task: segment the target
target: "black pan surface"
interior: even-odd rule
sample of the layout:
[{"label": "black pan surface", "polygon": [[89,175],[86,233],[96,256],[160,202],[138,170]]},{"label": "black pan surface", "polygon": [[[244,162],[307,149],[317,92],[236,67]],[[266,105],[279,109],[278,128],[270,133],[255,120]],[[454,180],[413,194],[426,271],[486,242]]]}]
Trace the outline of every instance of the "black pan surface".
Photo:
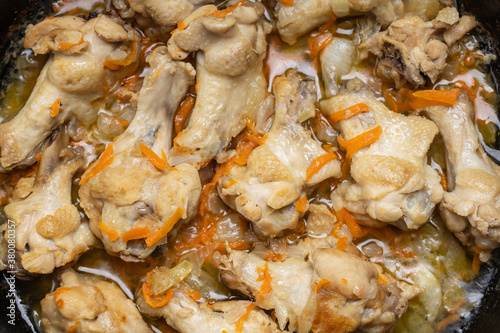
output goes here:
[{"label": "black pan surface", "polygon": [[[9,70],[7,64],[21,49],[25,26],[30,23],[34,23],[49,15],[51,11],[51,4],[55,0],[0,0],[0,52],[3,56],[0,60],[0,89],[6,84],[5,80]],[[490,266],[482,265],[479,280],[481,285],[485,285],[485,294],[480,304],[473,312],[470,320],[461,323],[459,328],[455,325],[447,332],[480,333],[500,333],[500,251],[495,251]],[[458,7],[462,14],[467,13],[474,15],[481,24],[480,30],[483,35],[490,36],[483,41],[483,47],[492,50],[498,55],[500,36],[500,0],[458,0]],[[9,279],[12,275],[4,271],[0,273],[0,333],[14,333],[37,332],[29,321],[29,312],[25,305],[15,303],[15,325],[9,324],[10,298],[6,296],[9,291]],[[499,92],[500,70],[500,59],[496,59],[490,66],[493,81]],[[21,294],[25,288],[29,286],[29,282],[16,280],[16,294]],[[500,163],[500,152],[485,147],[491,157]],[[497,131],[497,146],[500,141],[500,133]]]}]

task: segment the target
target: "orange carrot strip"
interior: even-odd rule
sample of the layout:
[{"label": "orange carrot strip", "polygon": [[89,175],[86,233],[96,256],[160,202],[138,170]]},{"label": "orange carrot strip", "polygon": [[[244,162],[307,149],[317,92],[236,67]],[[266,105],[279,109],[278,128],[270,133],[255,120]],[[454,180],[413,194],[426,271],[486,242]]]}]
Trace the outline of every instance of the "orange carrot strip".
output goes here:
[{"label": "orange carrot strip", "polygon": [[362,230],[361,228],[355,220],[351,213],[345,208],[340,209],[336,214],[338,220],[344,222],[348,227],[352,235],[355,239],[364,237],[367,233],[367,231],[366,230]]},{"label": "orange carrot strip", "polygon": [[324,286],[328,287],[330,284],[330,282],[326,279],[322,278],[313,288],[313,291],[316,292],[317,292]]},{"label": "orange carrot strip", "polygon": [[343,237],[339,239],[338,238],[336,246],[338,250],[345,251],[347,249],[348,239],[348,237]]},{"label": "orange carrot strip", "polygon": [[388,283],[387,279],[384,278],[380,273],[379,271],[378,274],[378,282],[381,284],[386,284]]},{"label": "orange carrot strip", "polygon": [[175,294],[174,290],[171,288],[158,300],[154,298],[158,298],[154,296],[153,295],[148,282],[144,282],[142,286],[142,290],[146,303],[152,307],[155,308],[161,307],[165,305],[172,299]]},{"label": "orange carrot strip", "polygon": [[413,109],[418,109],[426,107],[435,105],[439,105],[452,106],[457,104],[457,98],[460,92],[460,89],[451,89],[449,90],[425,90],[417,91],[413,93],[413,97],[415,97],[410,103]]},{"label": "orange carrot strip", "polygon": [[110,240],[114,242],[120,238],[120,234],[115,230],[106,225],[101,221],[100,221],[98,225],[98,228],[107,234]]},{"label": "orange carrot strip", "polygon": [[306,206],[308,202],[306,197],[301,197],[294,205],[297,211],[302,212],[304,212],[306,208]]},{"label": "orange carrot strip", "polygon": [[143,154],[147,157],[154,166],[161,170],[176,170],[176,169],[167,165],[167,160],[166,155],[163,150],[161,150],[162,154],[162,158],[161,158],[143,143],[140,144],[140,149]]},{"label": "orange carrot strip", "polygon": [[[331,14],[329,21],[320,27],[319,31],[310,35],[308,39],[308,50],[310,57],[315,58],[319,54],[321,50],[329,44],[333,39],[333,35],[329,30],[335,22],[335,16]],[[293,5],[293,0],[292,3]]]},{"label": "orange carrot strip", "polygon": [[56,117],[59,113],[61,104],[61,98],[57,98],[53,104],[51,106],[51,112],[50,114],[52,118]]},{"label": "orange carrot strip", "polygon": [[336,154],[326,154],[318,157],[309,165],[306,171],[306,177],[305,179],[306,181],[310,179],[322,168],[328,163],[338,158]]},{"label": "orange carrot strip", "polygon": [[218,10],[211,14],[211,15],[216,17],[219,18],[223,18],[225,17],[232,12],[238,7],[246,4],[248,2],[244,0],[242,0],[222,10]]},{"label": "orange carrot strip", "polygon": [[150,230],[148,226],[142,226],[134,228],[133,228],[120,235],[122,239],[122,242],[126,242],[130,240],[134,240],[144,238],[150,235]]},{"label": "orange carrot strip", "polygon": [[179,22],[177,25],[177,29],[180,31],[184,30],[186,26],[185,22],[183,21]]},{"label": "orange carrot strip", "polygon": [[345,109],[340,110],[330,115],[330,118],[332,122],[336,123],[342,120],[345,120],[350,118],[357,114],[365,112],[370,111],[370,107],[367,104],[363,103],[359,103],[354,105],[353,105]]},{"label": "orange carrot strip", "polygon": [[260,298],[268,294],[272,291],[271,283],[272,281],[272,277],[269,272],[268,264],[267,261],[264,267],[259,267],[256,269],[259,276],[257,280],[257,282],[262,281],[264,281],[263,282],[256,296],[256,298]]},{"label": "orange carrot strip", "polygon": [[88,180],[104,170],[104,168],[105,168],[111,164],[114,158],[112,155],[113,150],[113,146],[112,144],[108,144],[105,150],[101,155],[95,164],[92,165],[85,173],[79,183],[79,185],[81,185],[88,181]]},{"label": "orange carrot strip", "polygon": [[60,294],[71,290],[73,288],[67,287],[61,287],[57,288],[53,293],[53,297],[55,298],[58,298]]},{"label": "orange carrot strip", "polygon": [[58,44],[58,49],[63,51],[68,50],[74,46],[76,46],[80,45],[84,43],[84,40],[82,36],[79,42],[75,44],[76,43],[71,43],[67,42],[61,43]]},{"label": "orange carrot strip", "polygon": [[439,331],[443,330],[446,327],[452,324],[461,320],[460,316],[457,314],[453,314],[440,321],[436,324],[436,329]]},{"label": "orange carrot strip", "polygon": [[75,323],[73,325],[69,327],[67,332],[69,333],[73,333],[76,332],[77,329],[79,324],[79,321],[75,321]]},{"label": "orange carrot strip", "polygon": [[183,102],[181,104],[175,113],[174,120],[174,129],[176,133],[180,133],[183,129],[187,120],[187,119],[195,105],[196,99],[195,97],[191,96],[187,96]]},{"label": "orange carrot strip", "polygon": [[133,61],[135,57],[138,50],[138,45],[137,45],[139,41],[133,41],[131,47],[131,52],[123,59],[106,59],[103,64],[106,67],[111,70],[119,70],[124,67],[130,65]]},{"label": "orange carrot strip", "polygon": [[146,240],[146,244],[148,247],[156,243],[166,235],[167,235],[170,230],[172,229],[179,219],[181,219],[184,212],[184,208],[178,207],[174,214],[170,217],[165,222],[160,228],[159,230],[148,236],[147,236]]},{"label": "orange carrot strip", "polygon": [[195,301],[197,301],[201,299],[201,296],[200,292],[196,291],[197,290],[193,290],[188,293],[189,297]]},{"label": "orange carrot strip", "polygon": [[244,323],[250,314],[252,310],[256,307],[256,304],[252,303],[247,306],[247,312],[241,317],[240,317],[236,323],[236,331],[240,333],[242,332]]},{"label": "orange carrot strip", "polygon": [[291,7],[294,3],[294,0],[278,0],[278,2],[280,2],[282,4],[287,7]]},{"label": "orange carrot strip", "polygon": [[349,140],[344,140],[338,137],[338,144],[346,150],[346,159],[351,160],[354,154],[361,149],[370,145],[377,141],[382,133],[382,129],[380,125],[376,127],[353,138]]}]

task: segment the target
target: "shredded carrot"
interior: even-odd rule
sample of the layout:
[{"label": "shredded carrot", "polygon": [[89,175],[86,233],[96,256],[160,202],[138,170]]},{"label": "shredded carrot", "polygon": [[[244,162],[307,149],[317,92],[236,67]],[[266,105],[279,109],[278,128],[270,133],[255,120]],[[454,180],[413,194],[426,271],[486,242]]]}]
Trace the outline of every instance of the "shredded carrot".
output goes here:
[{"label": "shredded carrot", "polygon": [[308,40],[308,50],[309,54],[312,58],[316,58],[319,54],[321,50],[329,44],[333,39],[333,35],[329,30],[333,25],[335,21],[336,17],[332,14],[328,22],[321,26],[318,32],[311,34]]},{"label": "shredded carrot", "polygon": [[235,184],[239,183],[238,182],[238,181],[234,179],[230,179],[224,186],[225,189],[227,189],[234,185]]},{"label": "shredded carrot", "polygon": [[184,30],[186,27],[186,23],[184,21],[180,21],[177,25],[177,29],[180,31]]},{"label": "shredded carrot", "polygon": [[449,314],[457,312],[463,305],[467,304],[465,300],[464,302],[463,300],[451,305],[448,309]]},{"label": "shredded carrot", "polygon": [[247,310],[245,314],[237,320],[236,325],[236,331],[240,333],[242,332],[244,323],[250,314],[252,310],[256,307],[256,304],[252,303],[247,306]]},{"label": "shredded carrot", "polygon": [[174,290],[172,288],[168,289],[166,293],[159,299],[157,299],[158,297],[152,294],[151,288],[150,287],[150,283],[146,282],[142,284],[142,290],[146,303],[152,307],[152,308],[156,308],[161,307],[165,305],[172,299],[175,294]]},{"label": "shredded carrot", "polygon": [[325,286],[328,287],[330,286],[330,281],[327,281],[329,280],[323,278],[313,287],[313,291],[316,292],[320,291],[319,290]]},{"label": "shredded carrot", "polygon": [[200,292],[199,292],[195,290],[191,290],[188,294],[190,298],[194,300],[195,301],[197,301],[201,299],[201,295]]},{"label": "shredded carrot", "polygon": [[333,123],[336,123],[342,120],[345,120],[350,118],[360,113],[370,111],[370,107],[367,104],[363,103],[360,103],[353,105],[345,109],[340,110],[330,115],[330,118]]},{"label": "shredded carrot", "polygon": [[338,137],[338,144],[346,150],[346,159],[351,160],[354,154],[361,149],[370,145],[377,141],[382,133],[382,129],[380,125],[355,137],[349,140],[344,140]]},{"label": "shredded carrot", "polygon": [[51,112],[50,114],[52,118],[56,117],[59,113],[61,104],[61,98],[57,98],[53,104],[51,106]]},{"label": "shredded carrot", "polygon": [[75,321],[75,322],[72,326],[71,325],[68,329],[67,333],[72,333],[76,332],[77,329],[79,324],[79,321]]},{"label": "shredded carrot", "polygon": [[461,320],[460,316],[457,314],[453,314],[440,321],[436,324],[436,329],[439,331],[443,330],[443,329],[452,324]]},{"label": "shredded carrot", "polygon": [[271,252],[265,257],[266,262],[267,261],[277,262],[281,262],[285,261],[285,256],[282,254]]},{"label": "shredded carrot", "polygon": [[122,242],[126,242],[130,240],[142,239],[150,235],[150,230],[148,226],[142,226],[134,228],[133,228],[121,234]]},{"label": "shredded carrot", "polygon": [[248,2],[244,0],[242,0],[222,10],[218,10],[212,13],[211,15],[216,17],[219,18],[223,18],[225,17],[232,12],[238,7],[246,4]]},{"label": "shredded carrot", "polygon": [[1,189],[0,192],[0,206],[6,205],[9,201],[9,200],[8,196],[5,190],[3,189]]},{"label": "shredded carrot", "polygon": [[439,176],[440,176],[440,182],[442,186],[444,191],[448,191],[448,184],[447,180],[446,173],[437,171]]},{"label": "shredded carrot", "polygon": [[278,2],[280,2],[282,4],[287,7],[291,7],[294,3],[294,0],[278,0]]},{"label": "shredded carrot", "polygon": [[174,129],[176,133],[180,133],[184,128],[189,115],[193,109],[195,105],[196,99],[195,97],[188,95],[178,108],[175,113],[174,120]]},{"label": "shredded carrot", "polygon": [[343,221],[338,221],[334,226],[332,230],[332,234],[333,236],[338,237],[339,235],[339,233],[338,233],[344,224]]},{"label": "shredded carrot", "polygon": [[106,67],[111,70],[119,70],[131,64],[132,64],[138,50],[138,45],[139,41],[134,41],[131,46],[131,50],[129,54],[123,59],[106,59],[103,64]]},{"label": "shredded carrot", "polygon": [[347,249],[348,241],[348,237],[342,237],[337,240],[337,244],[336,245],[337,249],[342,250],[340,251],[345,251]]},{"label": "shredded carrot", "polygon": [[353,238],[357,239],[366,236],[367,232],[367,230],[363,230],[355,220],[355,219],[352,215],[346,208],[342,208],[342,209],[337,212],[336,211],[337,219],[340,221],[344,222],[348,227],[353,237]]},{"label": "shredded carrot", "polygon": [[398,103],[397,100],[393,94],[390,90],[384,90],[384,97],[387,103],[392,111],[397,112],[399,111]]},{"label": "shredded carrot", "polygon": [[481,262],[479,258],[479,254],[475,253],[473,259],[472,264],[472,268],[474,272],[476,275],[479,274]]},{"label": "shredded carrot", "polygon": [[120,238],[120,234],[115,230],[106,225],[101,221],[100,221],[98,225],[98,228],[107,234],[110,240],[114,242]]},{"label": "shredded carrot", "polygon": [[88,181],[88,180],[104,170],[104,169],[112,163],[114,158],[112,155],[113,150],[113,146],[112,144],[108,144],[105,150],[101,155],[97,161],[96,163],[92,164],[90,168],[86,171],[79,183],[79,185],[81,185]]},{"label": "shredded carrot", "polygon": [[177,209],[171,217],[167,219],[164,223],[160,228],[159,230],[148,236],[147,236],[146,240],[146,244],[148,247],[151,246],[156,243],[161,239],[168,234],[168,232],[172,229],[179,219],[181,219],[184,212],[184,208],[178,207]]},{"label": "shredded carrot", "polygon": [[318,172],[328,163],[338,158],[336,154],[326,154],[318,157],[309,165],[306,171],[306,177],[305,179],[306,181],[310,179]]},{"label": "shredded carrot", "polygon": [[256,296],[256,299],[261,298],[265,295],[269,294],[272,290],[271,284],[272,280],[272,276],[269,272],[268,264],[267,261],[264,267],[257,267],[256,271],[259,275],[257,282],[263,281],[263,282]]},{"label": "shredded carrot", "polygon": [[301,197],[294,205],[297,211],[302,212],[304,212],[306,208],[308,202],[306,197]]},{"label": "shredded carrot", "polygon": [[140,149],[143,154],[147,157],[154,166],[161,170],[176,170],[176,169],[167,165],[167,158],[165,153],[162,148],[161,152],[162,156],[161,158],[153,151],[149,148],[143,143],[140,144]]},{"label": "shredded carrot", "polygon": [[387,279],[384,278],[380,273],[379,271],[378,274],[378,282],[381,284],[386,284],[388,283]]},{"label": "shredded carrot", "polygon": [[423,90],[414,92],[412,96],[416,97],[411,103],[413,108],[416,109],[434,105],[439,105],[452,106],[457,104],[457,98],[460,92],[460,89],[451,89],[449,90]]},{"label": "shredded carrot", "polygon": [[344,285],[347,285],[347,280],[344,278],[341,279],[341,280]]},{"label": "shredded carrot", "polygon": [[472,87],[468,85],[463,81],[459,80],[454,83],[454,86],[466,92],[471,102],[474,102],[477,96],[477,93],[479,86],[477,79],[474,78],[474,83]]},{"label": "shredded carrot", "polygon": [[73,288],[67,287],[60,287],[58,288],[54,291],[53,296],[54,298],[59,297],[60,294],[71,290]]},{"label": "shredded carrot", "polygon": [[74,46],[76,46],[80,45],[84,43],[84,40],[82,36],[78,43],[71,43],[67,42],[59,43],[58,45],[58,49],[63,51],[68,50]]}]

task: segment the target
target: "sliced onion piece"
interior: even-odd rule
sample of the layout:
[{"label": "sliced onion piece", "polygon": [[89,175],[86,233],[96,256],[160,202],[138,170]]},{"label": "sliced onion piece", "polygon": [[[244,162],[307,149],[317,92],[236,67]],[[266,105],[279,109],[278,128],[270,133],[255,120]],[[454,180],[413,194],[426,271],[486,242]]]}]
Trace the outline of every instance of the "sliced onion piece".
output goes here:
[{"label": "sliced onion piece", "polygon": [[184,261],[176,266],[170,269],[166,267],[155,268],[150,274],[150,278],[151,286],[152,290],[155,295],[159,295],[165,292],[172,287],[183,280],[191,271],[193,266],[189,261]]}]

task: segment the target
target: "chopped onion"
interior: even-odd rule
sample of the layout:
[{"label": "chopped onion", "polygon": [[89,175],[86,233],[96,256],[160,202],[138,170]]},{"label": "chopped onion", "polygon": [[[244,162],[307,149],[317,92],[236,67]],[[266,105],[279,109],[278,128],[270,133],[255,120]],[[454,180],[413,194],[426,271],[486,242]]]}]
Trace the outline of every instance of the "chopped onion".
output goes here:
[{"label": "chopped onion", "polygon": [[331,3],[331,8],[336,17],[344,17],[349,15],[349,0],[331,0],[330,5]]},{"label": "chopped onion", "polygon": [[418,269],[411,275],[416,285],[425,289],[425,292],[420,295],[419,299],[423,306],[425,307],[427,315],[427,319],[430,321],[434,321],[437,317],[441,308],[442,302],[442,294],[440,284],[436,277],[423,265],[419,263]]},{"label": "chopped onion", "polygon": [[156,295],[162,294],[175,285],[180,282],[191,272],[193,266],[189,261],[184,261],[176,266],[170,269],[166,267],[155,268],[151,273],[150,278],[153,293]]},{"label": "chopped onion", "polygon": [[251,303],[251,301],[235,301],[232,307],[227,310],[225,314],[225,320],[230,323],[235,322],[247,313],[247,308]]},{"label": "chopped onion", "polygon": [[439,12],[440,6],[439,0],[404,0],[405,16],[414,15],[419,16],[423,19],[427,21],[427,20],[431,20],[435,18]]}]

